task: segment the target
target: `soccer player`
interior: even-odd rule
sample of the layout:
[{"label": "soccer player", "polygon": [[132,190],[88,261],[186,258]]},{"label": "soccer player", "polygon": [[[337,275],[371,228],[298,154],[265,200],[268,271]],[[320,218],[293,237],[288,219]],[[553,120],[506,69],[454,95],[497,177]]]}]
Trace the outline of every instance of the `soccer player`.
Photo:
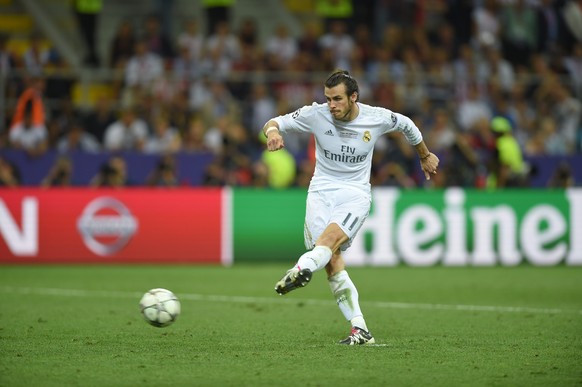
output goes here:
[{"label": "soccer player", "polygon": [[284,147],[283,133],[294,131],[313,133],[316,141],[316,167],[308,189],[304,232],[305,244],[308,251],[300,257],[295,265],[275,285],[276,293],[283,295],[295,289],[306,286],[310,281],[314,272],[325,268],[331,290],[343,315],[351,324],[351,335],[338,343],[350,345],[373,344],[375,341],[366,324],[358,302],[358,291],[345,269],[345,263],[341,255],[351,244],[353,239],[369,214],[371,202],[371,190],[370,179],[372,155],[375,143],[381,135],[396,131],[401,132],[418,153],[422,170],[427,180],[436,173],[439,162],[438,157],[429,151],[418,128],[408,117],[381,107],[374,107],[358,102],[359,91],[357,81],[345,70],[336,70],[325,80],[324,89],[327,104],[314,103],[310,106],[305,106],[291,113],[270,119],[263,127],[268,151],[277,151]]}]

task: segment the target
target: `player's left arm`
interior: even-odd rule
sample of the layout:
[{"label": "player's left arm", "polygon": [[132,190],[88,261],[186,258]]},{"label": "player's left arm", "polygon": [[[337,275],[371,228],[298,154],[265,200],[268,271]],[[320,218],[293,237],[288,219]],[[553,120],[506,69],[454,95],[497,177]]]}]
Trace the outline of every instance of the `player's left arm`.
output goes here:
[{"label": "player's left arm", "polygon": [[392,112],[390,115],[390,124],[397,130],[401,131],[409,143],[414,146],[419,157],[421,168],[427,180],[430,180],[430,176],[437,173],[437,169],[439,164],[439,159],[434,153],[430,152],[423,139],[422,134],[418,128],[410,118],[401,114]]}]

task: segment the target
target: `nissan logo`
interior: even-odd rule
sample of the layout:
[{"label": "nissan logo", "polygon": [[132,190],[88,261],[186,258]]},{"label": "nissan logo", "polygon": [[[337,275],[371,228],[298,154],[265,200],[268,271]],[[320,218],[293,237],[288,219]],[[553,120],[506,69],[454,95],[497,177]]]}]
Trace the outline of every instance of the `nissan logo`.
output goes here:
[{"label": "nissan logo", "polygon": [[106,256],[114,254],[125,247],[138,228],[138,221],[124,204],[118,200],[110,197],[100,197],[90,202],[85,208],[77,222],[77,227],[87,248],[97,255]]}]

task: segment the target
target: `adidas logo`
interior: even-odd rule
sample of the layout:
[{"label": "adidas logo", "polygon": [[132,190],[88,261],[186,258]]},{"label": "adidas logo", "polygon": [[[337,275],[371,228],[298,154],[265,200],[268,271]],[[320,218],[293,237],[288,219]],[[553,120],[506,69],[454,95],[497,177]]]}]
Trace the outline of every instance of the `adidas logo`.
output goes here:
[{"label": "adidas logo", "polygon": [[329,130],[324,133],[325,135],[334,136],[334,135],[331,129]]}]

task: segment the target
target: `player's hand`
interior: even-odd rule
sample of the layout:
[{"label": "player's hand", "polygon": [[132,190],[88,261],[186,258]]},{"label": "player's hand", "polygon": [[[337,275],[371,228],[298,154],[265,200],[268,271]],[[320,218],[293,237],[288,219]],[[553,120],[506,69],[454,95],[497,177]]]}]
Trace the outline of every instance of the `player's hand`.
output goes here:
[{"label": "player's hand", "polygon": [[424,173],[426,180],[430,180],[431,175],[435,175],[437,172],[438,167],[440,159],[434,154],[430,152],[427,158],[420,160],[421,167]]},{"label": "player's hand", "polygon": [[267,149],[270,151],[276,151],[281,149],[284,148],[284,142],[283,138],[280,134],[280,133],[276,131],[273,131],[268,134],[267,143]]}]

